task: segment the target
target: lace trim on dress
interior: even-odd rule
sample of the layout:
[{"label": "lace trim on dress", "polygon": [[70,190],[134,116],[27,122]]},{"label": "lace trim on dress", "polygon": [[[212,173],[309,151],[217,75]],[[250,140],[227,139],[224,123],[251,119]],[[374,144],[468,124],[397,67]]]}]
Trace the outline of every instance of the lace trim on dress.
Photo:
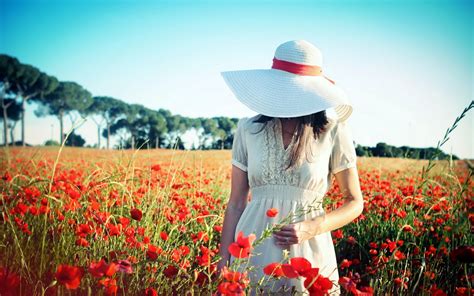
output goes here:
[{"label": "lace trim on dress", "polygon": [[282,134],[281,127],[275,118],[267,122],[267,125],[264,130],[264,148],[262,160],[263,161],[262,178],[264,184],[277,184],[298,186],[300,179],[300,174],[296,172],[296,168],[295,166],[287,170],[284,170],[289,162],[289,152],[294,143],[293,139],[285,151],[282,139]]}]

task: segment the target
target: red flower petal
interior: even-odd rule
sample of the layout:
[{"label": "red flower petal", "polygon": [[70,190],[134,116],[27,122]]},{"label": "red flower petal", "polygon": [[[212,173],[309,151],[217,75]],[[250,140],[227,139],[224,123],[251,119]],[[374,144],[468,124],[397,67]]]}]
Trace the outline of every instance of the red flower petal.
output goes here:
[{"label": "red flower petal", "polygon": [[281,268],[285,276],[289,278],[295,278],[299,276],[298,274],[292,265],[288,264],[283,264],[282,263]]},{"label": "red flower petal", "polygon": [[333,283],[330,279],[326,277],[320,276],[318,280],[319,285],[325,290],[328,290],[332,288],[333,287]]},{"label": "red flower petal", "polygon": [[310,269],[305,271],[300,274],[305,277],[310,277],[314,278],[318,276],[319,274],[319,268],[312,268]]},{"label": "red flower petal", "polygon": [[264,267],[263,270],[266,275],[269,275],[275,277],[279,277],[284,276],[284,274],[282,270],[281,265],[280,263],[274,262],[275,263],[271,263]]},{"label": "red flower petal", "polygon": [[251,234],[247,237],[244,237],[242,232],[241,230],[238,234],[237,240],[229,245],[228,250],[231,255],[237,258],[247,258],[250,254],[251,249],[252,251],[252,244],[253,242],[256,238],[255,234]]},{"label": "red flower petal", "polygon": [[306,258],[302,257],[295,257],[290,259],[290,263],[293,268],[301,275],[306,271],[310,269],[311,269],[311,263]]},{"label": "red flower petal", "polygon": [[65,265],[59,265],[58,267],[55,275],[58,282],[66,286],[67,289],[75,289],[79,287],[83,274],[82,268],[63,264]]}]

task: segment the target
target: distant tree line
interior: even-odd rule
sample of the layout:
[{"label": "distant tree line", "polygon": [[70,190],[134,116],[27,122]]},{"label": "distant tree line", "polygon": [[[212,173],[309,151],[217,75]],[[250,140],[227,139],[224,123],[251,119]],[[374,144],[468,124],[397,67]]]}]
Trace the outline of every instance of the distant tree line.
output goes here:
[{"label": "distant tree line", "polygon": [[[182,135],[191,128],[196,129],[199,143],[196,148],[193,144],[192,149],[231,149],[233,138],[233,133],[239,118],[218,117],[206,118],[202,117],[192,118],[176,115],[165,109],[153,110],[138,104],[128,104],[119,99],[106,96],[94,96],[87,90],[77,83],[69,81],[59,81],[56,77],[49,75],[30,65],[21,63],[18,59],[4,54],[0,54],[0,79],[1,115],[3,122],[3,134],[4,144],[9,143],[9,136],[12,144],[26,145],[25,132],[25,117],[26,103],[36,102],[39,108],[35,111],[35,115],[40,117],[49,115],[56,116],[59,122],[60,132],[59,138],[61,143],[65,140],[64,119],[69,118],[72,125],[80,116],[90,118],[97,125],[97,147],[101,147],[101,139],[106,138],[106,147],[111,148],[111,136],[117,136],[119,140],[118,148],[140,147],[145,148],[168,148],[185,149],[182,139]],[[85,140],[73,131],[64,144],[74,146],[84,146]],[[14,138],[14,131],[19,121],[21,122],[21,138],[17,143]],[[49,140],[45,145],[55,145],[60,143]]]},{"label": "distant tree line", "polygon": [[[10,137],[12,145],[26,145],[25,134],[25,112],[27,103],[36,102],[38,107],[34,112],[36,116],[41,117],[49,115],[56,116],[59,122],[60,129],[59,142],[52,140],[46,141],[45,145],[58,145],[65,140],[64,121],[67,116],[72,124],[80,117],[90,118],[97,126],[97,147],[101,147],[101,140],[105,139],[107,149],[111,148],[111,135],[119,138],[118,145],[114,148],[166,148],[185,149],[182,136],[185,132],[193,128],[197,131],[199,144],[190,149],[231,149],[233,140],[233,134],[239,118],[218,117],[206,118],[202,117],[192,118],[176,115],[165,109],[153,110],[139,104],[129,104],[119,99],[106,96],[94,96],[82,86],[72,81],[60,81],[55,77],[44,73],[34,66],[22,63],[16,58],[0,53],[0,95],[1,99],[0,114],[3,121],[3,141],[6,146]],[[357,156],[401,157],[406,158],[427,159],[436,152],[434,148],[413,148],[405,146],[399,147],[391,146],[384,143],[379,143],[374,147],[356,146]],[[73,131],[66,140],[65,145],[72,146],[84,146],[85,140]],[[18,122],[21,122],[21,138],[18,142],[14,140],[14,131]],[[439,157],[448,158],[442,152]],[[455,155],[452,159],[459,159]]]},{"label": "distant tree line", "polygon": [[450,157],[454,160],[460,159],[455,155],[449,156],[451,155],[446,154],[439,149],[434,148],[430,147],[426,148],[416,148],[405,146],[398,147],[389,145],[382,142],[378,142],[375,147],[370,147],[359,145],[361,144],[356,145],[356,153],[358,156],[375,157],[389,157],[400,158],[423,159],[428,159],[440,152],[436,159],[449,159]]}]

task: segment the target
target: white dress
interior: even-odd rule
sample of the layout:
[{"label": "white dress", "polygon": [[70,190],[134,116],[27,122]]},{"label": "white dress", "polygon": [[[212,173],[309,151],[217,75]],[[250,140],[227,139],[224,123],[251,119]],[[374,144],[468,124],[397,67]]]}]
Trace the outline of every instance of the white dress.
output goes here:
[{"label": "white dress", "polygon": [[[284,172],[284,165],[288,158],[290,149],[294,144],[293,139],[288,147],[284,149],[280,121],[277,117],[267,122],[267,126],[259,133],[253,134],[262,128],[263,123],[252,122],[260,115],[239,119],[234,137],[232,151],[232,164],[247,172],[251,198],[240,218],[235,230],[235,241],[240,230],[246,236],[254,232],[258,240],[265,228],[274,224],[290,213],[307,211],[299,216],[293,217],[290,223],[298,222],[325,214],[321,204],[331,182],[331,175],[348,168],[356,166],[356,153],[350,128],[347,122],[341,122],[329,117],[330,123],[327,132],[321,134],[319,139],[313,140],[313,155],[308,154],[310,162],[306,159],[297,167]],[[338,268],[334,246],[330,232],[325,232],[299,244],[289,245],[289,257],[303,257],[310,261],[313,267],[319,267],[319,273],[329,278],[333,283],[333,288],[329,291],[331,295],[340,295]],[[275,244],[275,240],[270,236],[254,247],[251,255],[245,265],[234,265],[234,270],[243,271],[252,265],[252,270],[248,272],[251,283],[255,284],[263,277],[271,279],[262,272],[266,265],[273,262],[283,262],[283,248]],[[267,287],[260,286],[265,291],[276,291],[284,286],[287,291],[294,287],[300,296],[308,293],[304,286],[304,277],[291,279],[283,278],[267,282]],[[269,208],[276,208],[279,212],[276,217],[270,218],[265,214]],[[259,295],[253,288],[250,295]],[[232,255],[230,259],[231,264],[235,259]],[[291,295],[287,292],[277,295]]]}]

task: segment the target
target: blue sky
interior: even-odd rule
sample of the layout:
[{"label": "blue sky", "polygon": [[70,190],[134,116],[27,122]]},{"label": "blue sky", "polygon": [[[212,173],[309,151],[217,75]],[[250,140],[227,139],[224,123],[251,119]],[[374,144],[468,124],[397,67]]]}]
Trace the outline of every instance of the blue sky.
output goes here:
[{"label": "blue sky", "polygon": [[[357,144],[373,146],[378,142],[399,146],[434,147],[473,97],[473,5],[471,1],[196,1],[72,1],[10,1],[0,0],[0,52],[12,55],[62,80],[76,81],[95,95],[108,95],[133,103],[139,103],[151,108],[165,108],[176,114],[193,117],[204,116],[221,116],[242,117],[256,114],[235,99],[218,72],[227,70],[269,68],[277,45],[289,40],[305,38],[323,51],[325,74],[346,90],[355,110],[349,121]],[[464,157],[474,158],[473,128],[474,120],[471,111],[455,129],[443,150]],[[30,105],[27,114],[27,142],[38,144],[53,136],[57,138],[59,125],[55,117],[37,118],[33,115],[34,105]],[[96,142],[96,130],[92,122],[88,121],[78,129],[90,145]]]}]

